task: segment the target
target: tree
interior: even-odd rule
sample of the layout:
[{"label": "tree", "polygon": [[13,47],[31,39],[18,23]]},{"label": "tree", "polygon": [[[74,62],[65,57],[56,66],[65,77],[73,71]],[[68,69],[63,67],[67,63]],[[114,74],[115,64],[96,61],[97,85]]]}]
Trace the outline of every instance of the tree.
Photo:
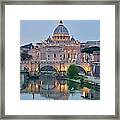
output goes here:
[{"label": "tree", "polygon": [[73,78],[78,75],[79,71],[79,69],[76,65],[72,64],[73,65],[70,65],[67,71],[67,74],[69,78]]},{"label": "tree", "polygon": [[30,55],[25,51],[24,51],[20,54],[21,60],[22,61],[32,59],[32,55]]},{"label": "tree", "polygon": [[82,49],[83,50],[80,52],[85,53],[91,54],[89,53],[93,54],[93,51],[100,51],[100,47],[95,46],[91,47]]}]

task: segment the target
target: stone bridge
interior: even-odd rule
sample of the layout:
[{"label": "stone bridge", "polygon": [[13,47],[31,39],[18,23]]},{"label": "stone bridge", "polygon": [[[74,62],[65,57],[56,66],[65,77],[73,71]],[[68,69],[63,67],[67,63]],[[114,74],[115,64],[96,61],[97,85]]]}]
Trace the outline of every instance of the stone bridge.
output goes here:
[{"label": "stone bridge", "polygon": [[32,62],[28,61],[23,61],[25,62],[21,62],[21,70],[24,70],[22,69],[27,68],[29,72],[34,72],[39,70],[42,71],[48,71],[46,70],[51,71],[56,71],[57,72],[62,71],[66,72],[70,65],[73,64],[74,64],[79,67],[80,71],[83,71],[83,73],[87,73],[92,71],[91,66],[89,63],[82,63],[78,64],[74,63],[61,62],[57,61],[59,62],[55,61],[44,61],[38,62],[30,61]]}]

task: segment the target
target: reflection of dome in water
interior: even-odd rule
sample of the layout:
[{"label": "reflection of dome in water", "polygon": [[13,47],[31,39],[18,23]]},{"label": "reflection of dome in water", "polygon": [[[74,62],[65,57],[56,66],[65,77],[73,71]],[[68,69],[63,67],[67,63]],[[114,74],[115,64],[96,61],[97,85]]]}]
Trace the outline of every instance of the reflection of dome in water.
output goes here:
[{"label": "reflection of dome in water", "polygon": [[66,27],[64,26],[62,21],[60,21],[59,25],[56,27],[53,33],[54,34],[62,34],[69,35],[69,33]]}]

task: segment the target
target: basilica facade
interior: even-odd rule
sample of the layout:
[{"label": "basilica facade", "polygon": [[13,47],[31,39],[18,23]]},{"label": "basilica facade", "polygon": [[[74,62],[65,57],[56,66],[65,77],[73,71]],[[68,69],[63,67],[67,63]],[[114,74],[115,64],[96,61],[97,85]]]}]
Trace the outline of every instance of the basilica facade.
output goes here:
[{"label": "basilica facade", "polygon": [[[31,61],[33,64],[36,63],[40,63],[41,67],[45,66],[46,65],[51,65],[53,66],[60,71],[61,69],[65,71],[69,66],[71,64],[80,64],[80,53],[81,55],[80,46],[80,41],[74,39],[73,36],[70,36],[68,29],[67,29],[62,20],[60,20],[52,35],[47,38],[44,42],[36,43],[36,44],[31,46],[28,50],[28,54],[32,56],[32,58],[28,60],[24,61],[21,62],[21,64],[25,66],[26,65],[29,69],[35,69],[35,65],[33,65],[34,66],[30,67]],[[24,47],[20,48],[23,49],[27,49]]]},{"label": "basilica facade", "polygon": [[[69,35],[69,33],[68,29],[64,26],[63,21],[60,21],[58,25],[55,29],[52,36],[49,36],[47,40],[46,40],[42,43],[36,43],[36,45],[34,49],[38,51],[38,52],[36,56],[38,56],[38,61],[45,62],[43,61],[54,62],[60,62],[62,61],[66,63],[66,62],[69,63],[79,63],[80,61],[80,42]],[[31,49],[29,52],[29,55],[30,53],[33,57],[34,51]],[[34,56],[33,59],[35,58]]]}]

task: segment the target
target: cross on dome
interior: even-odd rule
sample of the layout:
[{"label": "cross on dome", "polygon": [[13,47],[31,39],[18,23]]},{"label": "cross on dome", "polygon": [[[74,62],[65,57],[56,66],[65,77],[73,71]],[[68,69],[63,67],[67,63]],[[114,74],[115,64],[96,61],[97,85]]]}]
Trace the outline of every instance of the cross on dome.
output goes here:
[{"label": "cross on dome", "polygon": [[62,24],[63,24],[63,21],[61,19],[59,23]]}]

